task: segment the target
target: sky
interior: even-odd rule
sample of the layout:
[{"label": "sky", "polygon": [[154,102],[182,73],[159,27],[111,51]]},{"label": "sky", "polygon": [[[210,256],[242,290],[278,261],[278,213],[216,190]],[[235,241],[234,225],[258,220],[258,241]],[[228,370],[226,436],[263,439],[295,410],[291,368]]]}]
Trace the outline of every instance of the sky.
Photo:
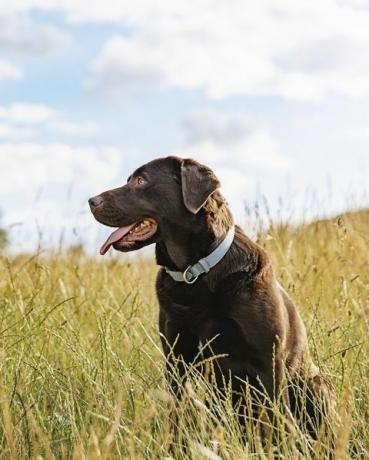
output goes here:
[{"label": "sky", "polygon": [[89,213],[87,198],[109,188],[121,185],[135,168],[155,158],[172,154],[196,159],[212,167],[222,183],[222,192],[228,200],[238,222],[246,226],[251,217],[244,211],[266,201],[273,217],[296,220],[335,214],[354,207],[369,207],[369,0],[278,0],[251,1],[247,0],[126,1],[110,0],[0,0],[0,193],[1,225],[9,231],[12,251],[32,251],[39,243],[44,247],[82,243],[93,252],[110,230],[98,225]]}]

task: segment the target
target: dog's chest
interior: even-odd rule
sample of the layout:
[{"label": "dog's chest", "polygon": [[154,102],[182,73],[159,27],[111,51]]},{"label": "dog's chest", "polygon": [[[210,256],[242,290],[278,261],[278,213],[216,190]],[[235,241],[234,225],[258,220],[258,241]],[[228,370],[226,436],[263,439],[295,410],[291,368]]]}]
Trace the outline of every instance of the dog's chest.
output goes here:
[{"label": "dog's chest", "polygon": [[[200,280],[192,285],[187,285],[184,283],[168,283],[165,290],[158,289],[157,294],[161,309],[165,312],[167,319],[174,322],[194,332],[198,329],[201,329],[205,323],[223,315],[223,305],[225,304],[223,297],[218,293],[212,292],[205,283]],[[229,305],[229,301],[225,303]]]},{"label": "dog's chest", "polygon": [[222,309],[219,303],[213,296],[202,297],[202,296],[188,298],[178,298],[176,295],[176,298],[172,298],[163,305],[167,318],[175,323],[197,335],[209,321],[212,322],[216,318],[222,315]]},{"label": "dog's chest", "polygon": [[196,302],[191,303],[175,302],[173,301],[168,304],[166,309],[167,313],[172,319],[184,321],[188,322],[194,325],[198,322],[203,320],[212,315],[212,310],[215,311],[215,306]]}]

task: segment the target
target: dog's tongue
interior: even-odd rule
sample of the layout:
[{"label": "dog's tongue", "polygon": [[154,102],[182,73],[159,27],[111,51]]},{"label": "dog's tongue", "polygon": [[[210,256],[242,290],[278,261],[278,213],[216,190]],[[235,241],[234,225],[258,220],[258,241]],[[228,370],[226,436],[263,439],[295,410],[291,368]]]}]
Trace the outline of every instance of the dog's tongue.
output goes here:
[{"label": "dog's tongue", "polygon": [[112,233],[101,247],[100,250],[100,254],[103,255],[109,250],[110,246],[121,239],[134,227],[136,223],[133,223],[133,224],[119,228]]}]

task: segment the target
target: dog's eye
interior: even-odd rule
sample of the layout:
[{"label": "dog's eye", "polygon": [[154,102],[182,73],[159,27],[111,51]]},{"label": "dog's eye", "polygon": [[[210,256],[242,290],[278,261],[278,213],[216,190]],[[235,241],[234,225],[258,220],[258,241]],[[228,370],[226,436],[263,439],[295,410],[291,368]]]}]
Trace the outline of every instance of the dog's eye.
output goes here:
[{"label": "dog's eye", "polygon": [[138,176],[136,179],[136,183],[139,185],[142,185],[146,183],[146,180],[142,177]]}]

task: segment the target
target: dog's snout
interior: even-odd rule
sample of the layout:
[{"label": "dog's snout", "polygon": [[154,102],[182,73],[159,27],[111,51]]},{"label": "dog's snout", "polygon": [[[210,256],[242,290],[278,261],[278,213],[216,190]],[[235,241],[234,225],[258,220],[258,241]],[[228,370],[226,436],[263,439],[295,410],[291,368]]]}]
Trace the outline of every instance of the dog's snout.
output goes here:
[{"label": "dog's snout", "polygon": [[93,197],[88,200],[89,204],[91,209],[93,209],[99,206],[103,203],[103,198],[99,195],[97,196]]}]

